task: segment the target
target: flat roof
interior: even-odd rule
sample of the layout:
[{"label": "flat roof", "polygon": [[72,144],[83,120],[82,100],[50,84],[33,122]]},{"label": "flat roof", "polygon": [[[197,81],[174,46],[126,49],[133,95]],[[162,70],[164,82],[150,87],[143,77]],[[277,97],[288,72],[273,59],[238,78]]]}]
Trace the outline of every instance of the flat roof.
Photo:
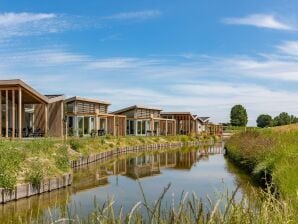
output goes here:
[{"label": "flat roof", "polygon": [[111,105],[111,103],[106,101],[102,101],[94,99],[86,98],[76,96],[69,98],[64,101],[67,103],[75,101],[80,101],[94,103],[109,105]]},{"label": "flat roof", "polygon": [[166,115],[192,115],[193,116],[191,112],[161,112],[161,114]]},{"label": "flat roof", "polygon": [[61,101],[64,101],[65,100],[65,96],[64,94],[60,94],[50,95],[46,94],[48,95],[44,95],[49,99],[49,103],[53,103]]},{"label": "flat roof", "polygon": [[162,109],[154,107],[150,107],[141,105],[135,105],[128,107],[112,112],[113,113],[122,113],[130,110],[137,109],[144,109],[151,110],[162,111]]},{"label": "flat roof", "polygon": [[49,99],[45,96],[41,94],[36,90],[21,80],[19,79],[13,79],[9,80],[0,80],[0,87],[21,87],[38,98],[45,103],[48,103],[49,101]]}]

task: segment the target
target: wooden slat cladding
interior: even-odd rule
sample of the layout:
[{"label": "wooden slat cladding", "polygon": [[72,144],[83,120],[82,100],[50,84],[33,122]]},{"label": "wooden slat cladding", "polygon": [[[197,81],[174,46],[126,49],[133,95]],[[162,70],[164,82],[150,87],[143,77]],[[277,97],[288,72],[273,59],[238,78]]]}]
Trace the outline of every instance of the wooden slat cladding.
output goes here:
[{"label": "wooden slat cladding", "polygon": [[53,136],[58,137],[63,136],[63,113],[64,115],[63,108],[63,101],[59,101],[54,103],[49,104],[49,128],[49,133],[48,131],[49,136]]},{"label": "wooden slat cladding", "polygon": [[75,103],[73,102],[71,103],[67,103],[65,108],[66,112],[70,113],[74,113],[75,111]]},{"label": "wooden slat cladding", "polygon": [[94,103],[82,102],[77,102],[77,113],[86,113],[88,114],[95,113],[95,105]]},{"label": "wooden slat cladding", "polygon": [[151,113],[155,119],[156,118],[160,117],[160,111],[155,110],[141,109],[137,109],[136,112],[135,118],[141,118],[139,117],[146,118],[151,118]]},{"label": "wooden slat cladding", "polygon": [[108,106],[103,104],[99,104],[99,113],[106,114],[107,114],[108,110]]}]

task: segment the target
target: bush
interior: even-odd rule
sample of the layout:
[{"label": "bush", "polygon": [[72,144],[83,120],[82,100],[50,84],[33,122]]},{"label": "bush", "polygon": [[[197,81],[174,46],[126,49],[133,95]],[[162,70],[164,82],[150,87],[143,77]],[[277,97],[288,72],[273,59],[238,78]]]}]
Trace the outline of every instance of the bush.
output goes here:
[{"label": "bush", "polygon": [[17,182],[17,176],[21,169],[21,162],[23,161],[24,155],[21,151],[16,149],[12,144],[13,143],[5,142],[4,141],[0,143],[0,187],[2,188],[9,189],[13,189],[15,186]]},{"label": "bush", "polygon": [[48,168],[45,163],[44,163],[40,160],[37,158],[36,160],[34,157],[34,160],[30,161],[30,165],[28,171],[27,169],[25,180],[31,183],[35,186],[39,186],[42,180],[46,177]]},{"label": "bush", "polygon": [[259,115],[256,122],[257,122],[257,126],[261,128],[270,127],[272,124],[272,117],[270,115],[264,114],[260,114],[262,115]]},{"label": "bush", "polygon": [[55,163],[57,168],[64,172],[67,172],[70,168],[70,162],[67,150],[67,147],[65,146],[63,146],[58,149],[59,150],[59,154],[56,155],[55,159]]},{"label": "bush", "polygon": [[77,139],[71,139],[69,142],[71,149],[73,149],[75,151],[79,152],[79,149],[83,147],[82,141],[81,141]]}]

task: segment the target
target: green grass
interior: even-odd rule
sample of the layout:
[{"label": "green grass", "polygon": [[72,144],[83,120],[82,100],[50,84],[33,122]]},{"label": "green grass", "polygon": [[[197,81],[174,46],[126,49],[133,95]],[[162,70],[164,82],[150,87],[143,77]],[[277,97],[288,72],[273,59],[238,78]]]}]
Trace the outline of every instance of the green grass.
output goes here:
[{"label": "green grass", "polygon": [[225,133],[238,133],[244,131],[248,131],[261,129],[257,127],[246,127],[230,126],[224,126],[224,128],[223,129]]},{"label": "green grass", "polygon": [[204,141],[209,141],[211,137],[172,136],[154,137],[134,137],[136,136],[119,137],[105,136],[107,137],[85,138],[70,138],[65,142],[61,140],[57,139],[48,138],[32,140],[18,140],[12,141],[0,139],[0,188],[12,189],[18,184],[26,182],[30,182],[36,184],[46,177],[59,176],[70,171],[70,161],[80,157],[90,155],[109,150],[121,147],[171,142]]},{"label": "green grass", "polygon": [[290,125],[282,127],[248,131],[236,134],[229,139],[226,143],[228,157],[230,158],[238,164],[248,170],[259,182],[264,183],[264,177],[266,176],[278,190],[282,197],[296,200],[298,193],[298,177],[297,173],[298,169],[298,125]]}]

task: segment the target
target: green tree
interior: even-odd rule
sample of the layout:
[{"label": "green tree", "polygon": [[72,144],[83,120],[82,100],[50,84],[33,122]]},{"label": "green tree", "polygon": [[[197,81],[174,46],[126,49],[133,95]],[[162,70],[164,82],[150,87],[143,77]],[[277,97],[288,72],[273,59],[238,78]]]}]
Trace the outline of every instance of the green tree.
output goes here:
[{"label": "green tree", "polygon": [[246,126],[248,121],[248,118],[246,110],[242,105],[236,105],[232,107],[230,115],[231,125],[234,126]]},{"label": "green tree", "polygon": [[277,116],[275,117],[273,121],[275,127],[276,126],[287,125],[292,123],[293,117],[292,117],[288,114],[289,113],[283,112],[281,113]]},{"label": "green tree", "polygon": [[270,127],[272,124],[272,117],[270,115],[264,114],[260,114],[262,115],[259,115],[256,122],[257,122],[257,126],[262,128],[266,127]]}]

